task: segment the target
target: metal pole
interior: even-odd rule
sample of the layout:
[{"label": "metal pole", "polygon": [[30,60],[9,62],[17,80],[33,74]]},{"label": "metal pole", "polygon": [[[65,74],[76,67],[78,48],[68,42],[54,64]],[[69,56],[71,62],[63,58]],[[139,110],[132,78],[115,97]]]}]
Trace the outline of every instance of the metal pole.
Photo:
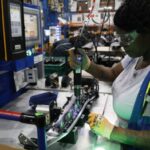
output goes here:
[{"label": "metal pole", "polygon": [[0,119],[5,119],[9,120],[18,121],[24,123],[35,125],[36,125],[37,129],[38,141],[38,150],[47,150],[46,132],[45,128],[46,124],[45,117],[42,113],[38,114],[40,113],[32,114],[27,114],[18,112],[14,112],[2,110],[0,110]]},{"label": "metal pole", "polygon": [[38,147],[39,145],[38,149],[41,150],[47,150],[47,145],[46,136],[45,132],[46,134],[45,127],[37,127],[38,143]]}]

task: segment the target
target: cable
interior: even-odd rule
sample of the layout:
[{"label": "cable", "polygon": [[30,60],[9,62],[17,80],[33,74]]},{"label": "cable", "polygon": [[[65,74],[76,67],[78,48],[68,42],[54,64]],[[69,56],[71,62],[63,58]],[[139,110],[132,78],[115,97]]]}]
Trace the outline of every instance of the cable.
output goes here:
[{"label": "cable", "polygon": [[[80,101],[81,87],[81,78],[82,74],[81,76],[82,70],[82,66],[78,67],[78,68],[74,70],[74,93],[78,101],[79,99]],[[92,13],[94,9],[95,5],[95,0],[93,0],[93,3],[92,8],[89,13],[88,16],[88,21],[85,21],[81,29],[80,35],[78,36],[75,42],[75,46],[74,44],[75,48],[74,52],[77,56],[77,61],[81,62],[82,60],[82,56],[78,51],[78,43],[79,41],[82,36],[85,38],[83,35],[84,31],[86,32],[85,27],[86,27],[86,23],[88,24],[90,16]]]},{"label": "cable", "polygon": [[[95,49],[95,54],[96,60],[95,60],[97,64],[98,60],[98,50],[97,49],[99,39],[100,40],[102,33],[102,29],[103,31],[104,24],[106,21],[106,16],[107,10],[105,11],[104,9],[105,12],[101,26],[100,32],[99,36],[97,40],[97,44],[95,40],[94,43],[93,42]],[[110,0],[107,0],[106,6],[108,7]],[[109,19],[109,16],[108,17]]]}]

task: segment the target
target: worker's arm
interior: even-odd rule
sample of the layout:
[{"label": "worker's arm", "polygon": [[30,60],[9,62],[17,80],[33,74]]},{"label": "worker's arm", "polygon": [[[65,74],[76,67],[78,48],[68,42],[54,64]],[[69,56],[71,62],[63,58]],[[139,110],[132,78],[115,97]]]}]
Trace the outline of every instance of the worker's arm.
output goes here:
[{"label": "worker's arm", "polygon": [[100,79],[98,80],[107,81],[114,81],[119,74],[123,71],[123,67],[122,67],[121,63],[119,63],[112,67],[106,67],[102,65],[94,64],[96,63],[91,62],[90,66],[89,67],[86,71],[94,76],[94,77]]},{"label": "worker's arm", "polygon": [[111,140],[116,141],[120,143],[121,143],[134,146],[136,147],[140,147],[146,150],[146,149],[149,150],[150,148],[150,131],[148,130],[139,131],[127,129],[122,128],[118,127],[114,127],[110,137]]},{"label": "worker's arm", "polygon": [[81,53],[82,57],[82,62],[81,64],[76,61],[76,55],[75,55],[73,50],[71,48],[69,51],[69,55],[70,55],[68,60],[71,67],[71,68],[75,69],[80,65],[82,65],[82,69],[86,71],[92,75],[96,78],[100,79],[98,80],[107,81],[114,81],[116,77],[120,74],[123,69],[122,65],[120,64],[122,63],[119,63],[112,67],[104,67],[106,66],[96,64],[89,59],[84,50],[80,49],[77,50]]}]

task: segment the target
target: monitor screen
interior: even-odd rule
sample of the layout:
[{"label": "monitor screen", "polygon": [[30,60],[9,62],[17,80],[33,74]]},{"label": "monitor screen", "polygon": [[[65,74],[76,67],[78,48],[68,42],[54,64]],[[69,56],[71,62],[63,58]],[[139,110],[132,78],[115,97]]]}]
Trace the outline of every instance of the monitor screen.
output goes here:
[{"label": "monitor screen", "polygon": [[22,27],[21,24],[22,26],[21,17],[21,10],[20,5],[12,3],[10,3],[10,15],[11,27],[11,31],[12,37],[21,37],[22,35]]},{"label": "monitor screen", "polygon": [[33,14],[24,14],[25,24],[25,34],[26,40],[33,40],[38,38],[38,16]]},{"label": "monitor screen", "polygon": [[38,8],[34,8],[26,6],[24,6],[24,16],[25,30],[26,46],[29,47],[34,47],[36,45],[41,44],[41,30],[40,15],[40,9]]}]

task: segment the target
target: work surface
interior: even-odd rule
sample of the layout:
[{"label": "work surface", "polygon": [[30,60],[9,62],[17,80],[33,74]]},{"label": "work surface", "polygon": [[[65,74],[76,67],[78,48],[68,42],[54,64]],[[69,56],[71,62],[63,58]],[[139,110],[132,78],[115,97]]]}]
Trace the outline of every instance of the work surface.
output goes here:
[{"label": "work surface", "polygon": [[[59,143],[59,142],[49,147],[48,150],[120,150],[120,144],[112,142],[109,141],[99,136],[100,137],[98,137],[90,131],[89,125],[86,122],[84,126],[85,127],[79,128],[78,133],[78,139],[76,144],[69,144]],[[21,148],[21,144],[20,146],[18,139],[18,136],[21,132],[30,138],[32,137],[36,137],[36,127],[32,125],[28,125],[17,122],[4,120],[0,119],[0,144],[5,144],[18,147],[19,148]],[[95,102],[91,111],[93,112],[102,113],[104,110],[104,114],[114,125],[117,120],[117,117],[113,110],[112,105],[111,86],[108,84],[103,83],[105,82],[99,82],[100,87],[99,94],[100,95],[96,102]],[[14,101],[10,103],[2,109],[8,110],[22,112],[26,111],[29,107],[29,100],[31,96],[45,92],[44,90],[28,90],[28,91],[19,97]],[[58,95],[57,101],[60,106],[62,106],[64,102],[65,100],[66,102],[66,96],[70,95],[71,91],[64,91],[66,92],[61,91]],[[0,150],[2,150],[1,147]],[[106,103],[106,108],[105,106]]]}]

